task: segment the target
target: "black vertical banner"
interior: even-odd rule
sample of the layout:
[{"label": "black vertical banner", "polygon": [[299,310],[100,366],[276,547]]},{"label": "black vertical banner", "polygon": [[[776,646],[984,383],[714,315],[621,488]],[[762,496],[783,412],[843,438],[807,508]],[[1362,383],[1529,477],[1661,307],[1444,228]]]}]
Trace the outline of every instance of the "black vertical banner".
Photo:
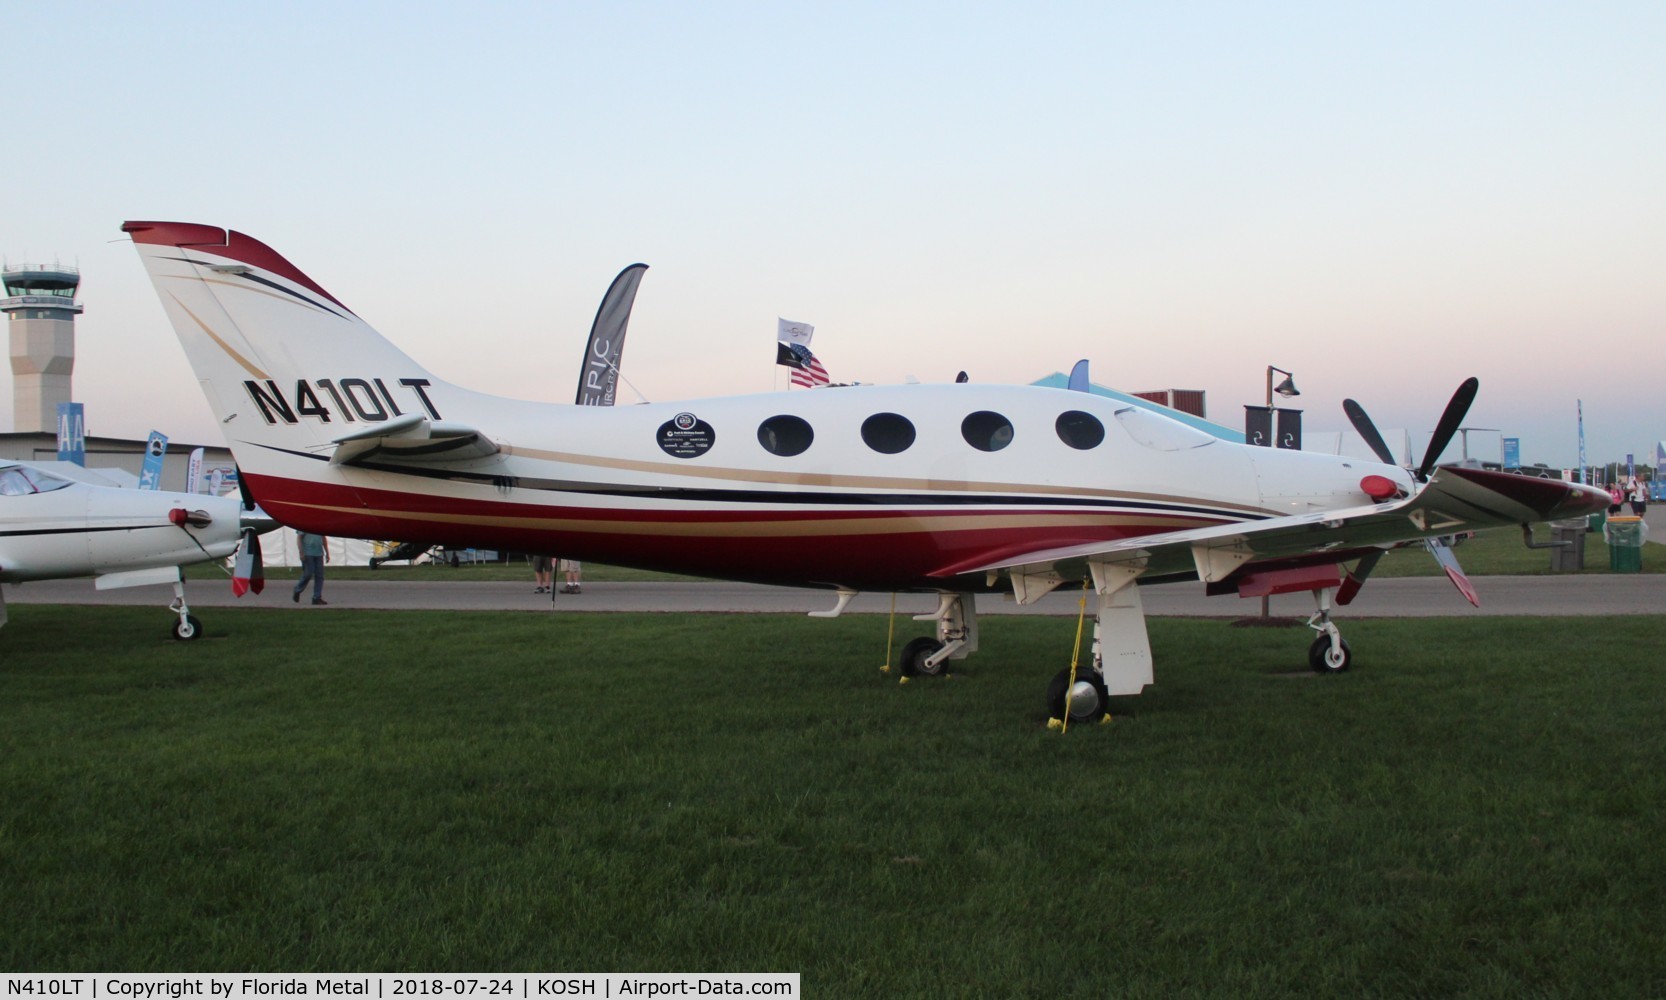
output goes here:
[{"label": "black vertical banner", "polygon": [[615,400],[623,347],[632,308],[639,284],[647,265],[639,263],[625,268],[614,280],[599,306],[583,358],[575,403],[579,405],[612,406]]},{"label": "black vertical banner", "polygon": [[1272,446],[1272,411],[1271,407],[1246,405],[1245,426],[1245,435],[1246,443],[1258,446]]},{"label": "black vertical banner", "polygon": [[1300,450],[1302,442],[1302,409],[1277,409],[1277,434],[1276,447],[1284,449]]}]

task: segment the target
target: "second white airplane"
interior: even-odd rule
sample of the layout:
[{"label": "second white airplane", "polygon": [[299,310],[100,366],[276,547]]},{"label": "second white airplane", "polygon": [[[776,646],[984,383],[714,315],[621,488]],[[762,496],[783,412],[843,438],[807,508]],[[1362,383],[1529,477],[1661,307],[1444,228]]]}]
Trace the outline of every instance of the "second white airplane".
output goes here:
[{"label": "second white airplane", "polygon": [[[70,467],[56,470],[29,462],[0,462],[0,583],[21,583],[38,580],[93,577],[99,590],[149,585],[171,585],[174,593],[172,635],[184,641],[201,637],[201,623],[186,604],[180,565],[227,558],[243,546],[247,557],[239,560],[240,577],[234,578],[234,590],[261,589],[257,534],[274,528],[277,524],[258,510],[245,510],[238,498],[126,488],[98,484]],[[4,599],[0,596],[0,625],[6,621]]]},{"label": "second white airplane", "polygon": [[1097,719],[1111,696],[1137,694],[1154,676],[1138,584],[1202,578],[1213,592],[1251,595],[1311,590],[1318,602],[1308,663],[1321,672],[1347,669],[1352,655],[1330,618],[1331,600],[1346,603],[1385,549],[1476,528],[1575,516],[1607,507],[1608,495],[1584,486],[1434,465],[1474,396],[1473,379],[1453,398],[1420,469],[1357,459],[1231,444],[1145,409],[1062,389],[977,384],[870,386],[622,407],[585,407],[496,398],[447,383],[406,356],[322,287],[271,248],[239,232],[190,223],[125,223],[256,501],[285,525],[326,534],[498,548],[732,579],[826,588],[840,594],[833,616],[860,590],[936,592],[936,635],[911,642],[901,655],[903,672],[932,675],[978,648],[975,594],[1002,593],[1027,604],[1059,586],[1092,584],[1096,626],[1091,670],[1053,678],[1048,705],[1056,718]]}]

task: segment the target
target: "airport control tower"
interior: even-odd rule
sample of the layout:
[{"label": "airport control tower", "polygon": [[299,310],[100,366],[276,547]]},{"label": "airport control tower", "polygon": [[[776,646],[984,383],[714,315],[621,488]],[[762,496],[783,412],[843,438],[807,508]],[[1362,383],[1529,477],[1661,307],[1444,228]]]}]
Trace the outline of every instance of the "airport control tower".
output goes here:
[{"label": "airport control tower", "polygon": [[14,432],[57,432],[57,404],[71,401],[71,377],[74,361],[74,317],[84,310],[74,300],[80,278],[76,268],[55,265],[41,266],[5,267],[0,273],[6,296],[0,299],[0,309],[8,320],[11,364],[14,377]]}]

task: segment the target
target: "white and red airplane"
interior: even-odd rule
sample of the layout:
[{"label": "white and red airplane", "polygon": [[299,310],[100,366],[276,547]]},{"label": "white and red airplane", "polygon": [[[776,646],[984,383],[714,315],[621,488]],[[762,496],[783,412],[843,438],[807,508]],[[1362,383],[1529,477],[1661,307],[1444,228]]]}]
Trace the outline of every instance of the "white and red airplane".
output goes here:
[{"label": "white and red airplane", "polygon": [[[237,592],[262,589],[257,534],[276,527],[276,522],[257,510],[246,510],[239,498],[124,488],[100,484],[60,462],[58,469],[19,461],[0,461],[0,582],[11,583],[93,576],[97,590],[172,583],[175,599],[170,606],[177,618],[171,634],[184,641],[200,637],[202,625],[186,605],[180,565],[226,558],[246,539],[233,586]],[[5,605],[0,595],[0,624],[5,623]]]},{"label": "white and red airplane", "polygon": [[[241,233],[195,223],[128,222],[130,233],[256,501],[282,523],[316,533],[538,552],[698,575],[837,590],[836,616],[858,590],[937,592],[936,634],[904,647],[903,673],[934,674],[978,648],[974,594],[1003,593],[1025,604],[1062,585],[1092,583],[1097,620],[1091,671],[1054,678],[1048,698],[1055,717],[1098,718],[1109,696],[1136,694],[1153,678],[1138,584],[1202,578],[1212,592],[1246,595],[1311,590],[1319,603],[1308,661],[1318,671],[1346,670],[1352,655],[1330,618],[1331,602],[1347,603],[1385,549],[1481,527],[1530,523],[1603,510],[1607,494],[1582,486],[1434,464],[1475,396],[1473,379],[1452,399],[1420,469],[1400,468],[1356,404],[1348,411],[1383,462],[1232,444],[1156,413],[1093,395],[1039,387],[968,384],[867,386],[620,407],[559,405],[492,397],[444,382],[397,349],[324,288],[266,245]],[[1448,551],[1434,545],[1455,581],[1469,588]]]}]

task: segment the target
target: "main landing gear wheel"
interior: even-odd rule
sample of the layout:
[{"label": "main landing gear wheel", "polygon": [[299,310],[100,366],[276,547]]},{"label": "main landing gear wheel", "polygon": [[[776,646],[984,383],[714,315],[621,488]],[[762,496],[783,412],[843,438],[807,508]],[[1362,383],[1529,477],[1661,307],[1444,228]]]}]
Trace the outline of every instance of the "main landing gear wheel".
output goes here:
[{"label": "main landing gear wheel", "polygon": [[946,669],[948,660],[945,659],[932,666],[927,663],[927,658],[944,647],[944,643],[933,637],[919,637],[912,640],[903,647],[900,658],[900,672],[902,677],[927,676],[940,676]]},{"label": "main landing gear wheel", "polygon": [[1311,669],[1320,674],[1335,674],[1348,670],[1351,663],[1351,651],[1346,641],[1338,639],[1334,649],[1331,639],[1328,635],[1321,634],[1314,641],[1307,652]]},{"label": "main landing gear wheel", "polygon": [[1049,719],[1064,719],[1066,709],[1066,692],[1069,688],[1069,722],[1078,724],[1098,721],[1109,712],[1109,696],[1102,677],[1090,668],[1078,668],[1074,686],[1071,686],[1069,669],[1059,671],[1049,684],[1046,699]]},{"label": "main landing gear wheel", "polygon": [[182,619],[177,619],[172,628],[172,635],[176,640],[185,641],[194,640],[200,638],[202,633],[202,626],[200,620],[193,615],[187,615]]}]

